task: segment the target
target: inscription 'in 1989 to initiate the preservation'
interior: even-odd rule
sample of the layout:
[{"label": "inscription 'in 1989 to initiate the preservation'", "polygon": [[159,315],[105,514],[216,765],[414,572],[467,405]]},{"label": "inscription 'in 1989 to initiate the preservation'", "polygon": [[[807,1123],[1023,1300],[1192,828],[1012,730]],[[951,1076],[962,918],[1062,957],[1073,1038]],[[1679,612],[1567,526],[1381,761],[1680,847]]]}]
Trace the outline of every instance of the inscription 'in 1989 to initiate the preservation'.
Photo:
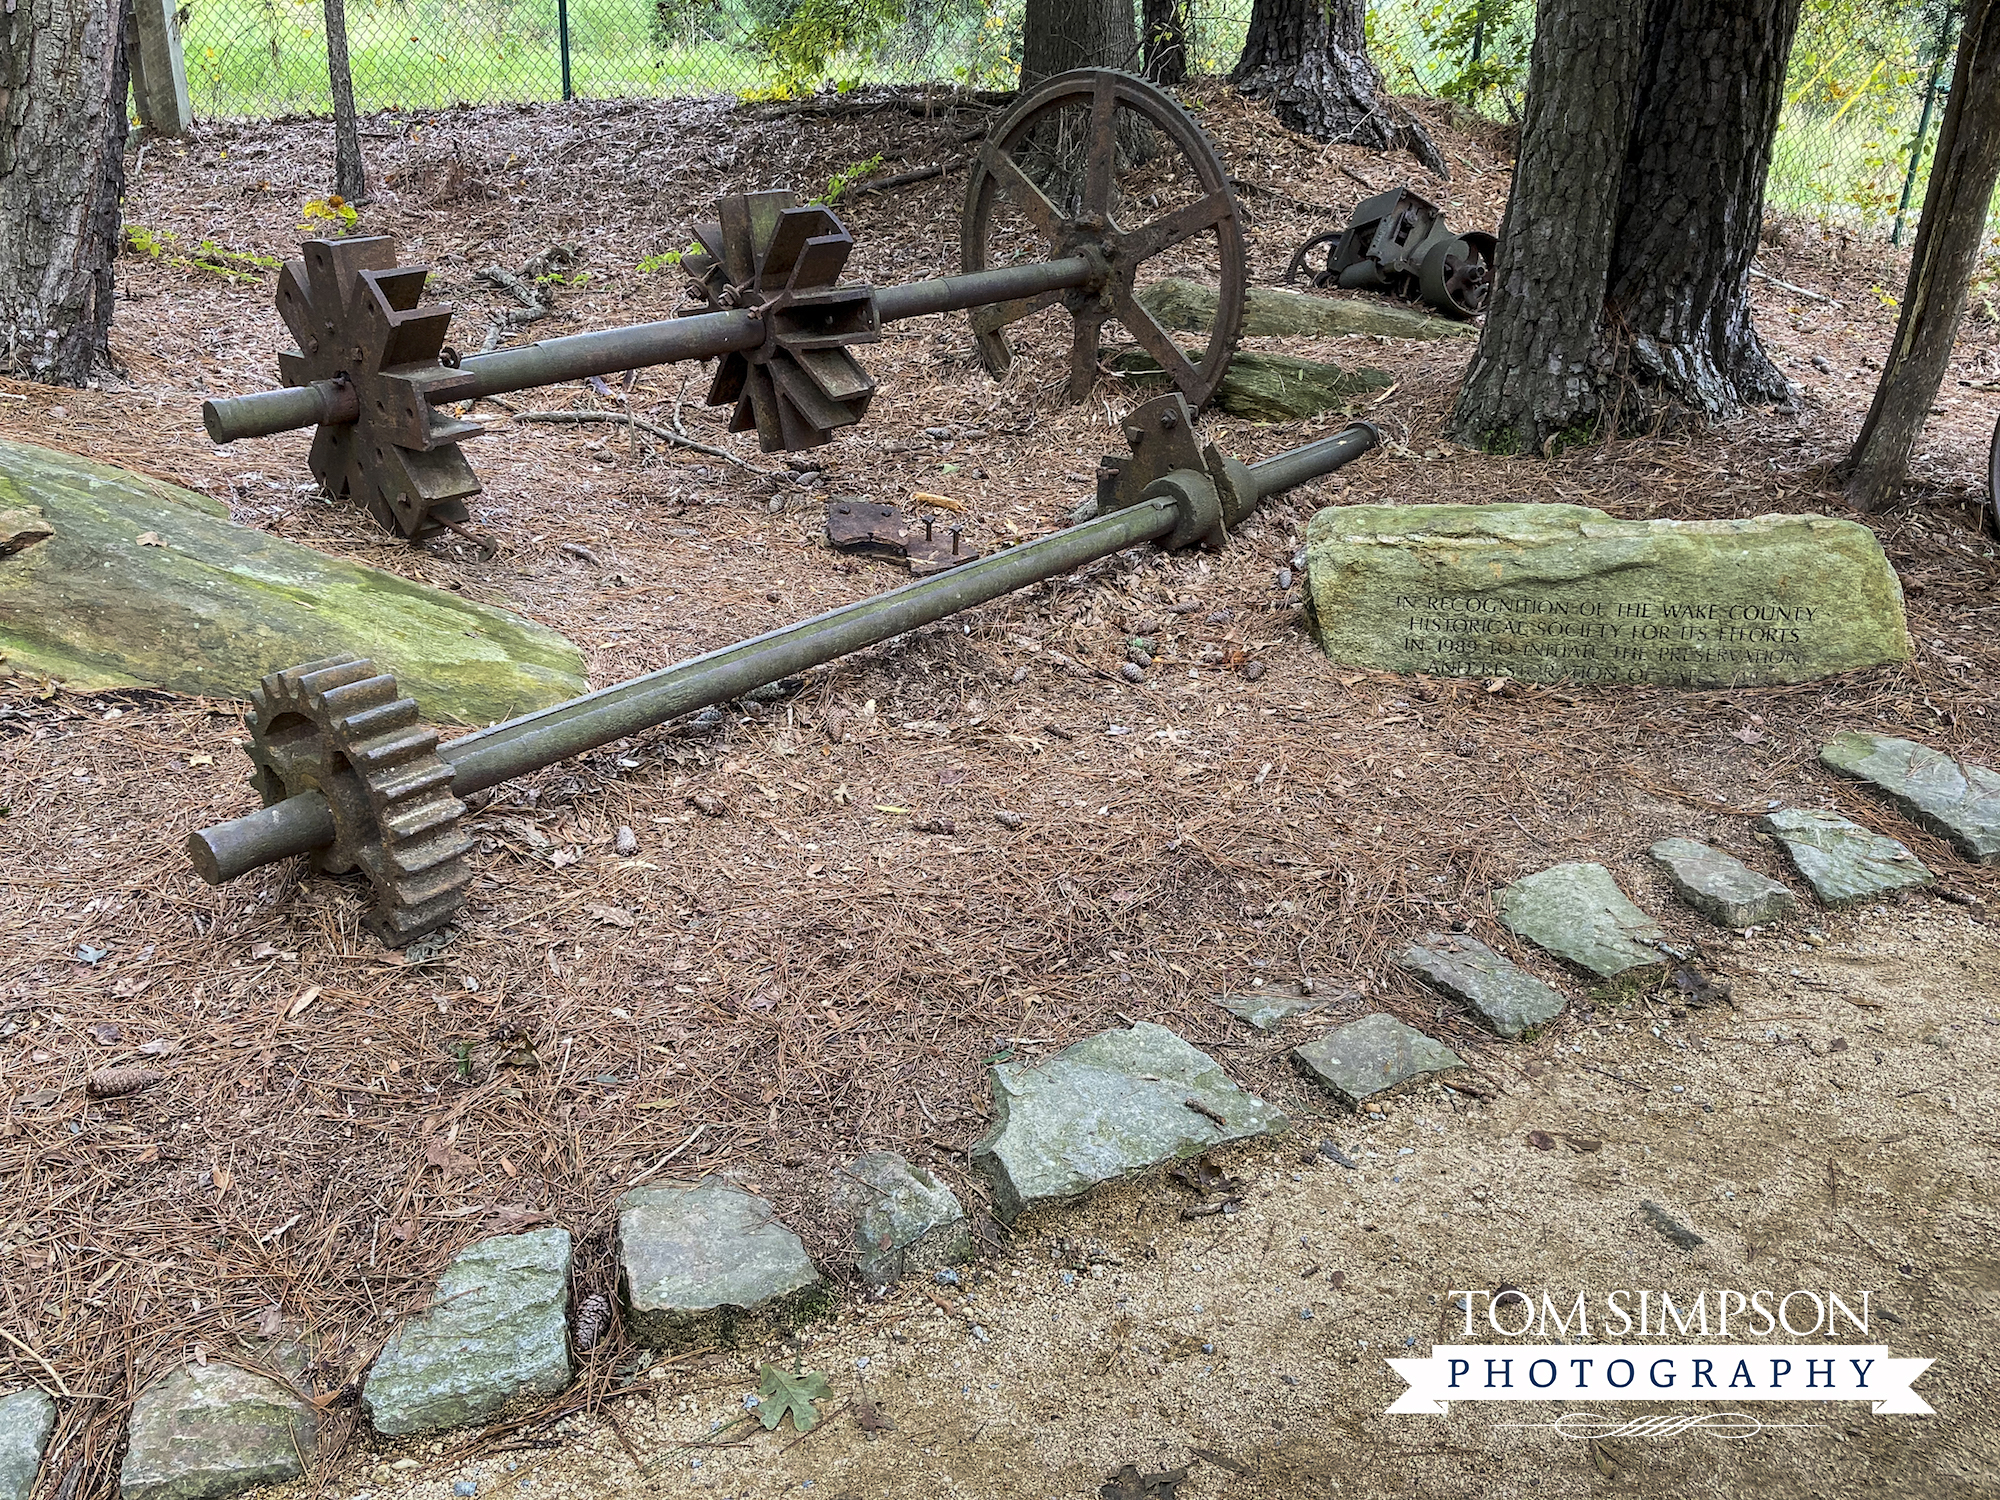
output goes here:
[{"label": "inscription 'in 1989 to initiate the preservation'", "polygon": [[1441,675],[1695,686],[1796,682],[1909,657],[1901,590],[1873,534],[1857,523],[1818,516],[1771,516],[1724,522],[1625,522],[1586,508],[1558,505],[1336,507],[1316,514],[1306,537],[1313,628],[1327,653],[1340,663]]},{"label": "inscription 'in 1989 to initiate the preservation'", "polygon": [[1541,597],[1427,593],[1397,595],[1393,605],[1402,618],[1404,650],[1432,658],[1439,674],[1541,678],[1547,665],[1559,664],[1561,676],[1593,682],[1661,682],[1706,680],[1719,671],[1727,675],[1798,667],[1811,655],[1819,611],[1808,605],[1566,600]]}]

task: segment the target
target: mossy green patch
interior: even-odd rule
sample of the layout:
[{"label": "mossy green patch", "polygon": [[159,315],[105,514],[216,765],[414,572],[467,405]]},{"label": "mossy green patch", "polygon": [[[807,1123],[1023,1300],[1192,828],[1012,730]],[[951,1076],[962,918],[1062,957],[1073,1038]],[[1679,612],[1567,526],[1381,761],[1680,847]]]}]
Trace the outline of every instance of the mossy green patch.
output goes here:
[{"label": "mossy green patch", "polygon": [[146,685],[203,697],[240,698],[266,673],[341,652],[367,657],[395,676],[432,723],[482,724],[550,705],[587,690],[576,645],[547,627],[362,564],[335,559],[267,532],[232,525],[222,503],[143,475],[25,444],[0,441],[0,510],[38,506],[54,536],[0,561],[0,669],[53,678],[80,692]]}]

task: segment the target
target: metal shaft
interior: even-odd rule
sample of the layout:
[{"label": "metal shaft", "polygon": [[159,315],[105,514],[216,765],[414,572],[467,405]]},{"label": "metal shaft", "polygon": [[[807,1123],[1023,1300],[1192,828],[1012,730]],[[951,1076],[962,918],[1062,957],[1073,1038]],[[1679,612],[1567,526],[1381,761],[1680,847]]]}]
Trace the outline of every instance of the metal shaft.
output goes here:
[{"label": "metal shaft", "polygon": [[477,381],[471,396],[488,396],[684,360],[705,358],[757,347],[766,337],[763,318],[749,311],[738,310],[697,315],[551,339],[516,348],[466,357],[459,367]]},{"label": "metal shaft", "polygon": [[875,303],[880,319],[885,322],[1024,299],[1044,292],[1080,287],[1093,275],[1090,262],[1078,256],[1051,261],[980,271],[876,290]]},{"label": "metal shaft", "polygon": [[[1149,498],[1074,527],[634,679],[471,734],[440,747],[440,756],[454,769],[453,790],[460,798],[711,705],[732,701],[749,691],[1175,531],[1182,517],[1173,499]],[[186,846],[197,870],[210,884],[219,884],[288,856],[309,853],[333,841],[335,827],[325,797],[312,791],[190,835]],[[1249,469],[1260,500],[1334,470],[1375,445],[1378,434],[1363,423]]]}]

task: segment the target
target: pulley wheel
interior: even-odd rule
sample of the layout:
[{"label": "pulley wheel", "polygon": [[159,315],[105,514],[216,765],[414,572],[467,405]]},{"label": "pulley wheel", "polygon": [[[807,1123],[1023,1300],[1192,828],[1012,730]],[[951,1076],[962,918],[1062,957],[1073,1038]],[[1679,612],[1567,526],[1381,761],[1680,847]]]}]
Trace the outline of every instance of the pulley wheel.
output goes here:
[{"label": "pulley wheel", "polygon": [[[1069,321],[1068,390],[1075,400],[1087,396],[1103,372],[1098,362],[1106,323],[1118,323],[1193,406],[1209,402],[1221,383],[1241,330],[1247,266],[1240,211],[1218,151],[1187,113],[1162,91],[1134,75],[1109,70],[1083,70],[1053,77],[1025,93],[972,160],[962,224],[962,267],[966,272],[1078,257],[1092,266],[1087,284],[973,310],[972,326],[983,364],[996,377],[1008,371],[1014,355],[1003,329],[1033,319],[1059,339],[1059,310]],[[1216,298],[1212,315],[1161,285],[1170,279],[1195,284]]]},{"label": "pulley wheel", "polygon": [[1485,309],[1490,293],[1491,263],[1490,236],[1476,234],[1433,244],[1421,264],[1419,277],[1423,301],[1448,316],[1469,319]]}]

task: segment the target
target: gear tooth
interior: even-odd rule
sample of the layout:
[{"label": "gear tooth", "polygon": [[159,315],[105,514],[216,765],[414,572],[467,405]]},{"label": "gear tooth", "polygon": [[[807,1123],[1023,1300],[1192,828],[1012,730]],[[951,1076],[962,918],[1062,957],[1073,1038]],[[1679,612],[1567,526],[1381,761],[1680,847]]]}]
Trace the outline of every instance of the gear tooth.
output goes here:
[{"label": "gear tooth", "polygon": [[[414,725],[418,720],[418,706],[413,698],[396,696],[389,701],[347,714],[338,725],[346,733],[358,739],[375,737]],[[389,678],[390,687],[394,690],[394,678]]]},{"label": "gear tooth", "polygon": [[408,761],[420,756],[434,754],[438,745],[436,731],[417,725],[395,733],[379,736],[353,746],[349,753],[352,760],[369,771],[379,771]]},{"label": "gear tooth", "polygon": [[[334,725],[345,730],[351,717],[397,701],[399,694],[394,676],[375,674],[324,690],[319,696],[323,710]],[[356,665],[373,667],[370,662]]]},{"label": "gear tooth", "polygon": [[395,769],[382,772],[371,780],[377,793],[393,802],[403,802],[435,790],[448,790],[454,778],[453,768],[439,757],[422,758]]},{"label": "gear tooth", "polygon": [[294,679],[294,689],[299,697],[318,706],[324,703],[326,694],[376,675],[373,664],[363,659],[349,657],[341,661],[337,661],[299,672]]},{"label": "gear tooth", "polygon": [[463,813],[463,805],[447,794],[399,806],[381,819],[384,830],[397,845],[415,841],[438,830],[452,828]]}]

